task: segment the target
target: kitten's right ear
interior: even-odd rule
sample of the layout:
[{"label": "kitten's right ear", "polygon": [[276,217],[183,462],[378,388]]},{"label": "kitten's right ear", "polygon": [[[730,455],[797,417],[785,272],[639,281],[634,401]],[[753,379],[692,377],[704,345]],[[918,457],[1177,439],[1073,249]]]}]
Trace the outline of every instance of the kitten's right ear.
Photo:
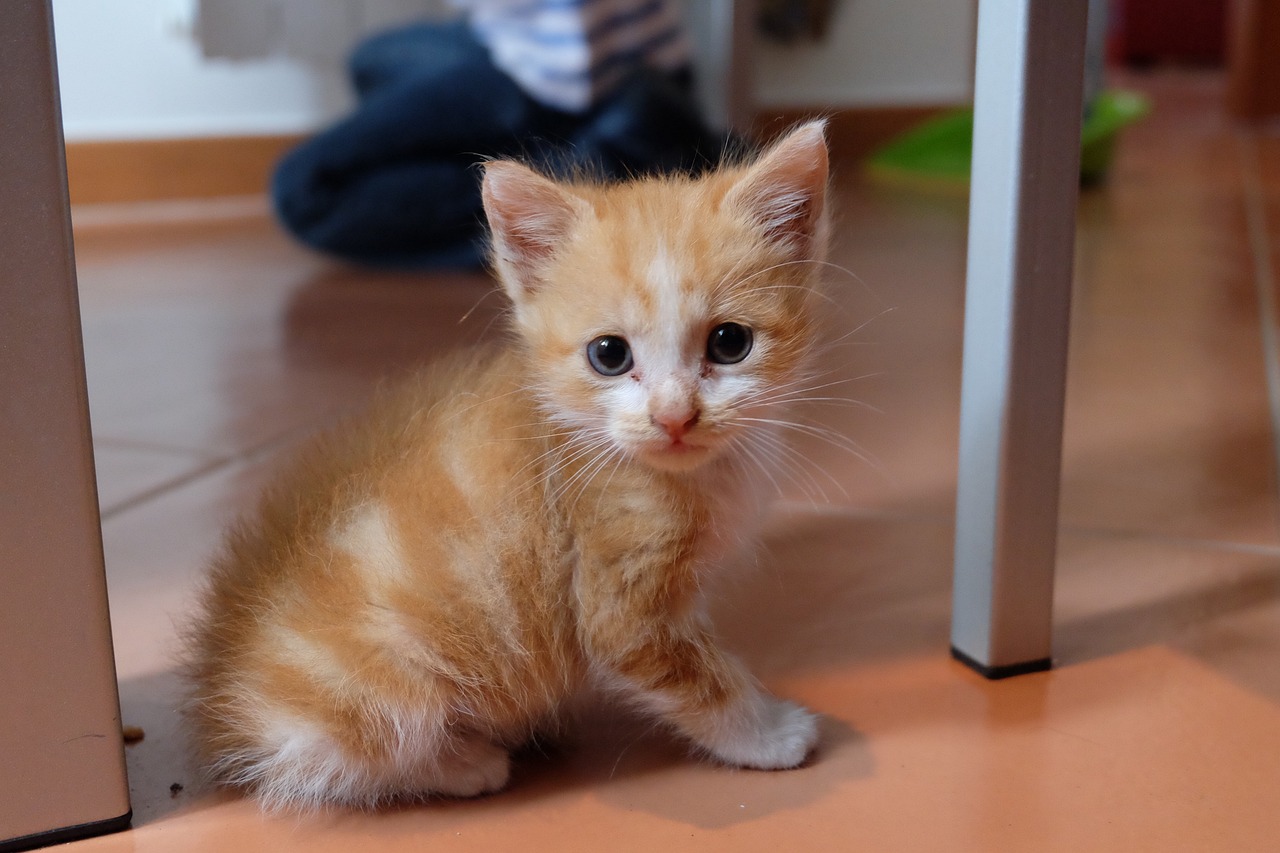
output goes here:
[{"label": "kitten's right ear", "polygon": [[483,203],[491,230],[494,262],[509,296],[519,307],[536,291],[544,267],[556,250],[567,238],[575,222],[589,210],[587,202],[565,191],[554,183],[520,164],[508,161],[494,161],[485,165],[482,192]]}]

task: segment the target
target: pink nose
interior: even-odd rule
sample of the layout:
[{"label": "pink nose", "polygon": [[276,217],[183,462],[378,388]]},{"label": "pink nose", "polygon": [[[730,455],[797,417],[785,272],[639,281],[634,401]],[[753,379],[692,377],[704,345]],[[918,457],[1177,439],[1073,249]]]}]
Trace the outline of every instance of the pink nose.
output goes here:
[{"label": "pink nose", "polygon": [[678,441],[692,429],[700,417],[699,411],[682,410],[678,411],[657,413],[651,416],[651,421],[660,428],[674,441]]}]

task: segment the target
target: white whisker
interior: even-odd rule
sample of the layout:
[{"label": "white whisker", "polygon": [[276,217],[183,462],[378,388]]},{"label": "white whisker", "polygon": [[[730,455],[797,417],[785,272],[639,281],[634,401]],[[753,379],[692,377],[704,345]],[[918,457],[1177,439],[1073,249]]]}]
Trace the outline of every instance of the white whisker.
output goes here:
[{"label": "white whisker", "polygon": [[848,338],[852,337],[860,332],[872,323],[897,310],[897,306],[889,306],[869,318],[861,323],[853,329],[847,332],[827,343],[828,348],[844,343]]},{"label": "white whisker", "polygon": [[[798,402],[808,398],[803,395],[881,376],[880,371],[851,377],[799,387],[795,385],[782,385],[764,390],[757,394],[746,397],[739,405],[743,408],[771,405],[778,405],[782,402]],[[827,371],[822,374],[801,379],[800,382],[818,379],[825,375],[829,375],[834,371]]]},{"label": "white whisker", "polygon": [[774,418],[760,418],[745,416],[740,416],[736,419],[744,422],[765,424],[782,429],[791,430],[817,439],[851,454],[882,474],[886,472],[882,461],[856,443],[853,439],[837,431],[816,425]]},{"label": "white whisker", "polygon": [[[810,467],[825,478],[847,499],[848,493],[844,485],[837,480],[828,470],[805,455],[779,435],[767,430],[756,430],[749,433],[754,441],[764,443],[777,459],[785,455],[789,459],[802,464],[790,465],[782,469],[806,497],[814,504],[818,503],[815,493],[827,504],[831,501],[825,489],[805,466]],[[799,480],[800,475],[804,477],[805,483]]]}]

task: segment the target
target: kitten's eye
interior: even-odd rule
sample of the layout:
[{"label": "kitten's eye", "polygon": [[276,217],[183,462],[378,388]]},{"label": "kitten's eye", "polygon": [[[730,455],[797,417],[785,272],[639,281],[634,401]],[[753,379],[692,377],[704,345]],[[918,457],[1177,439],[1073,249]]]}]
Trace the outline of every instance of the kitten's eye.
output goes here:
[{"label": "kitten's eye", "polygon": [[709,360],[722,364],[735,364],[742,361],[750,353],[753,343],[753,335],[750,329],[740,324],[730,322],[718,325],[710,333],[707,344],[707,356]]},{"label": "kitten's eye", "polygon": [[592,340],[587,347],[587,358],[593,369],[604,376],[619,376],[631,370],[634,364],[629,344],[624,338],[612,335],[605,335]]}]

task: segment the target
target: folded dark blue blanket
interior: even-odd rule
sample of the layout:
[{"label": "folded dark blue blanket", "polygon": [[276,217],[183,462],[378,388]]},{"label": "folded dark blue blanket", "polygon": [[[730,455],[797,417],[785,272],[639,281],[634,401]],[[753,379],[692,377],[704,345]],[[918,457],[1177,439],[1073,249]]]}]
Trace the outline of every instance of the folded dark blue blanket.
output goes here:
[{"label": "folded dark blue blanket", "polygon": [[349,68],[359,100],[355,113],[292,150],[279,164],[271,186],[277,212],[284,225],[308,246],[357,263],[398,268],[471,267],[483,263],[483,221],[477,164],[490,157],[515,157],[552,173],[584,173],[606,179],[674,170],[697,171],[714,165],[723,154],[726,139],[706,127],[692,98],[687,77],[639,71],[605,101],[582,115],[559,112],[534,101],[490,61],[487,51],[461,23],[417,25],[373,37],[355,49]]}]

